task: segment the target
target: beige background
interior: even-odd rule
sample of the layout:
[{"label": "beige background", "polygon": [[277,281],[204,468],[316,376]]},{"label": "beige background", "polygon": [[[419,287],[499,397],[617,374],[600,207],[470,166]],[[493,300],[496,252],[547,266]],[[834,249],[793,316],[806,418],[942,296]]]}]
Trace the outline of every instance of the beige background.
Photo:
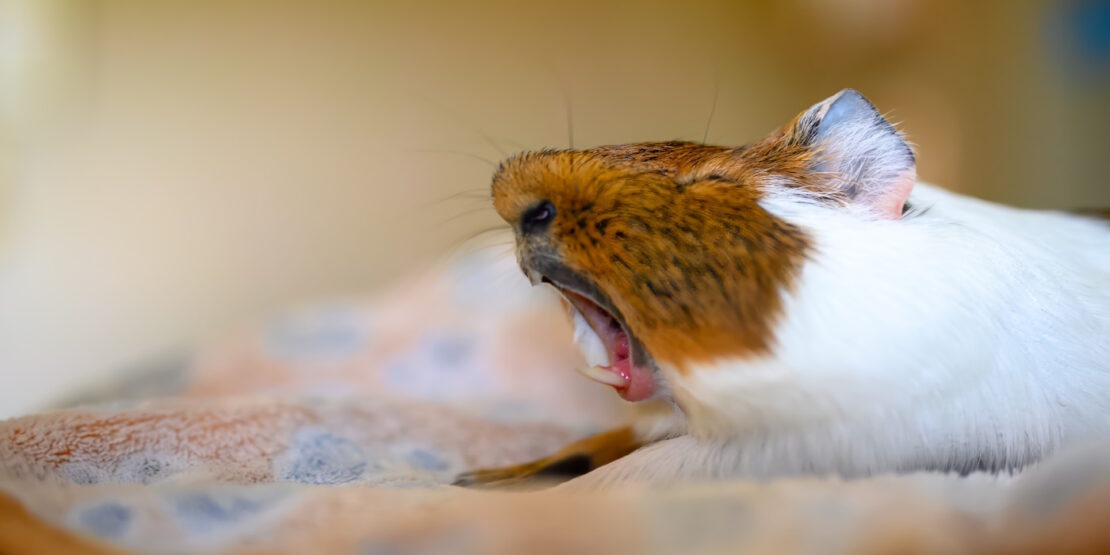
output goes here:
[{"label": "beige background", "polygon": [[495,219],[480,197],[427,203],[461,191],[485,193],[491,168],[468,154],[491,159],[522,148],[567,145],[564,95],[571,100],[576,146],[657,139],[701,139],[718,90],[709,141],[736,145],[753,139],[846,85],[862,90],[906,130],[917,145],[922,178],[994,200],[1041,207],[1110,206],[1106,174],[1107,87],[1068,77],[1044,39],[1055,4],[1045,2],[869,1],[796,0],[777,2],[387,2],[188,0],[0,0],[0,417],[24,412],[185,347],[220,330],[300,301],[365,293]]}]

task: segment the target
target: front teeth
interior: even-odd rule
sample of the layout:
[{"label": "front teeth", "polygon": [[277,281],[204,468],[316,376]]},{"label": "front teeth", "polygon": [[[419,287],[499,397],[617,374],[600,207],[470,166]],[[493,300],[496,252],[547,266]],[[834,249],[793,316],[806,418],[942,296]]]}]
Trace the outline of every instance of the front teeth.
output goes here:
[{"label": "front teeth", "polygon": [[579,370],[580,373],[588,378],[613,387],[624,387],[628,385],[628,380],[613,372],[599,366],[591,366]]},{"label": "front teeth", "polygon": [[579,346],[586,359],[588,365],[593,366],[607,366],[611,364],[609,357],[608,351],[601,339],[587,322],[585,318],[577,309],[573,309],[574,340]]}]

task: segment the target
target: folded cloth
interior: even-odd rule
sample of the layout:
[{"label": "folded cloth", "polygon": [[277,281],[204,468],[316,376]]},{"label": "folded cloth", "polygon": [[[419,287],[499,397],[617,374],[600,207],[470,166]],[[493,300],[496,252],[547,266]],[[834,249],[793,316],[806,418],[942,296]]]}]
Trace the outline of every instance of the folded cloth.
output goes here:
[{"label": "folded cloth", "polygon": [[528,286],[509,259],[480,251],[406,280],[369,301],[333,302],[294,310],[205,345],[184,364],[89,396],[66,407],[0,422],[0,553],[343,553],[374,555],[421,553],[511,554],[530,553],[808,553],[963,553],[1110,552],[1110,473],[1106,472],[1110,451],[1095,451],[1027,477],[913,475],[846,482],[816,478],[759,484],[737,481],[654,490],[642,486],[602,491],[491,492],[466,490],[446,485],[462,470],[523,462],[550,453],[570,441],[623,421],[628,407],[607,388],[578,377],[572,370],[582,362],[555,296]]}]

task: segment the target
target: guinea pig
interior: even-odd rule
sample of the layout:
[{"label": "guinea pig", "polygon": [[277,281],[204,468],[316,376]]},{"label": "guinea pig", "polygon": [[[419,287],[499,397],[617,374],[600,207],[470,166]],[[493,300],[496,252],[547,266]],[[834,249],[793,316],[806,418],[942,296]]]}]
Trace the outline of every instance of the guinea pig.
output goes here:
[{"label": "guinea pig", "polygon": [[631,480],[656,483],[736,477],[759,479],[805,474],[859,477],[888,472],[938,471],[963,473],[1016,471],[1071,443],[1110,438],[1110,227],[1105,222],[1061,213],[1016,209],[962,196],[916,180],[915,154],[900,133],[859,93],[848,88],[816,104],[762,140],[735,148],[684,142],[647,143],[522,153],[501,163],[492,180],[492,205],[514,229],[518,266],[533,284],[551,286],[561,292],[590,367],[582,373],[613,388],[627,401],[646,404],[645,417],[625,427],[588,438],[540,461],[508,468],[480,470],[460,476],[459,484],[509,483],[536,476],[588,473],[576,480],[595,485]]}]

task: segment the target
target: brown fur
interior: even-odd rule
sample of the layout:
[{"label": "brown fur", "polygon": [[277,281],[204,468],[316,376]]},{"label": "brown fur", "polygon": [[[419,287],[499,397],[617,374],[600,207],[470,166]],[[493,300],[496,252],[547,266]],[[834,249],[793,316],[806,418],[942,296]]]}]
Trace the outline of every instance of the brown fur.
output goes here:
[{"label": "brown fur", "polygon": [[741,356],[764,352],[770,347],[772,325],[780,310],[780,290],[789,286],[810,242],[801,230],[769,214],[760,205],[760,177],[773,173],[796,177],[803,176],[808,154],[793,138],[794,132],[781,132],[752,147],[732,149],[688,143],[645,143],[603,147],[579,151],[545,151],[520,155],[505,162],[492,180],[494,205],[503,218],[515,226],[529,208],[546,199],[557,208],[551,226],[534,234],[523,234],[518,224],[518,253],[524,266],[534,257],[551,256],[591,281],[612,303],[629,331],[655,359],[675,365],[681,372],[687,364],[725,356]]},{"label": "brown fur", "polygon": [[[526,463],[507,467],[477,470],[460,475],[453,485],[467,486],[476,485],[487,487],[499,487],[523,485],[528,487],[542,485],[532,480],[536,478],[541,479],[545,476],[556,480],[565,476],[583,474],[628,455],[643,445],[631,427],[619,427],[584,439],[571,444],[550,456]],[[568,467],[568,463],[572,463],[574,467]]]}]

